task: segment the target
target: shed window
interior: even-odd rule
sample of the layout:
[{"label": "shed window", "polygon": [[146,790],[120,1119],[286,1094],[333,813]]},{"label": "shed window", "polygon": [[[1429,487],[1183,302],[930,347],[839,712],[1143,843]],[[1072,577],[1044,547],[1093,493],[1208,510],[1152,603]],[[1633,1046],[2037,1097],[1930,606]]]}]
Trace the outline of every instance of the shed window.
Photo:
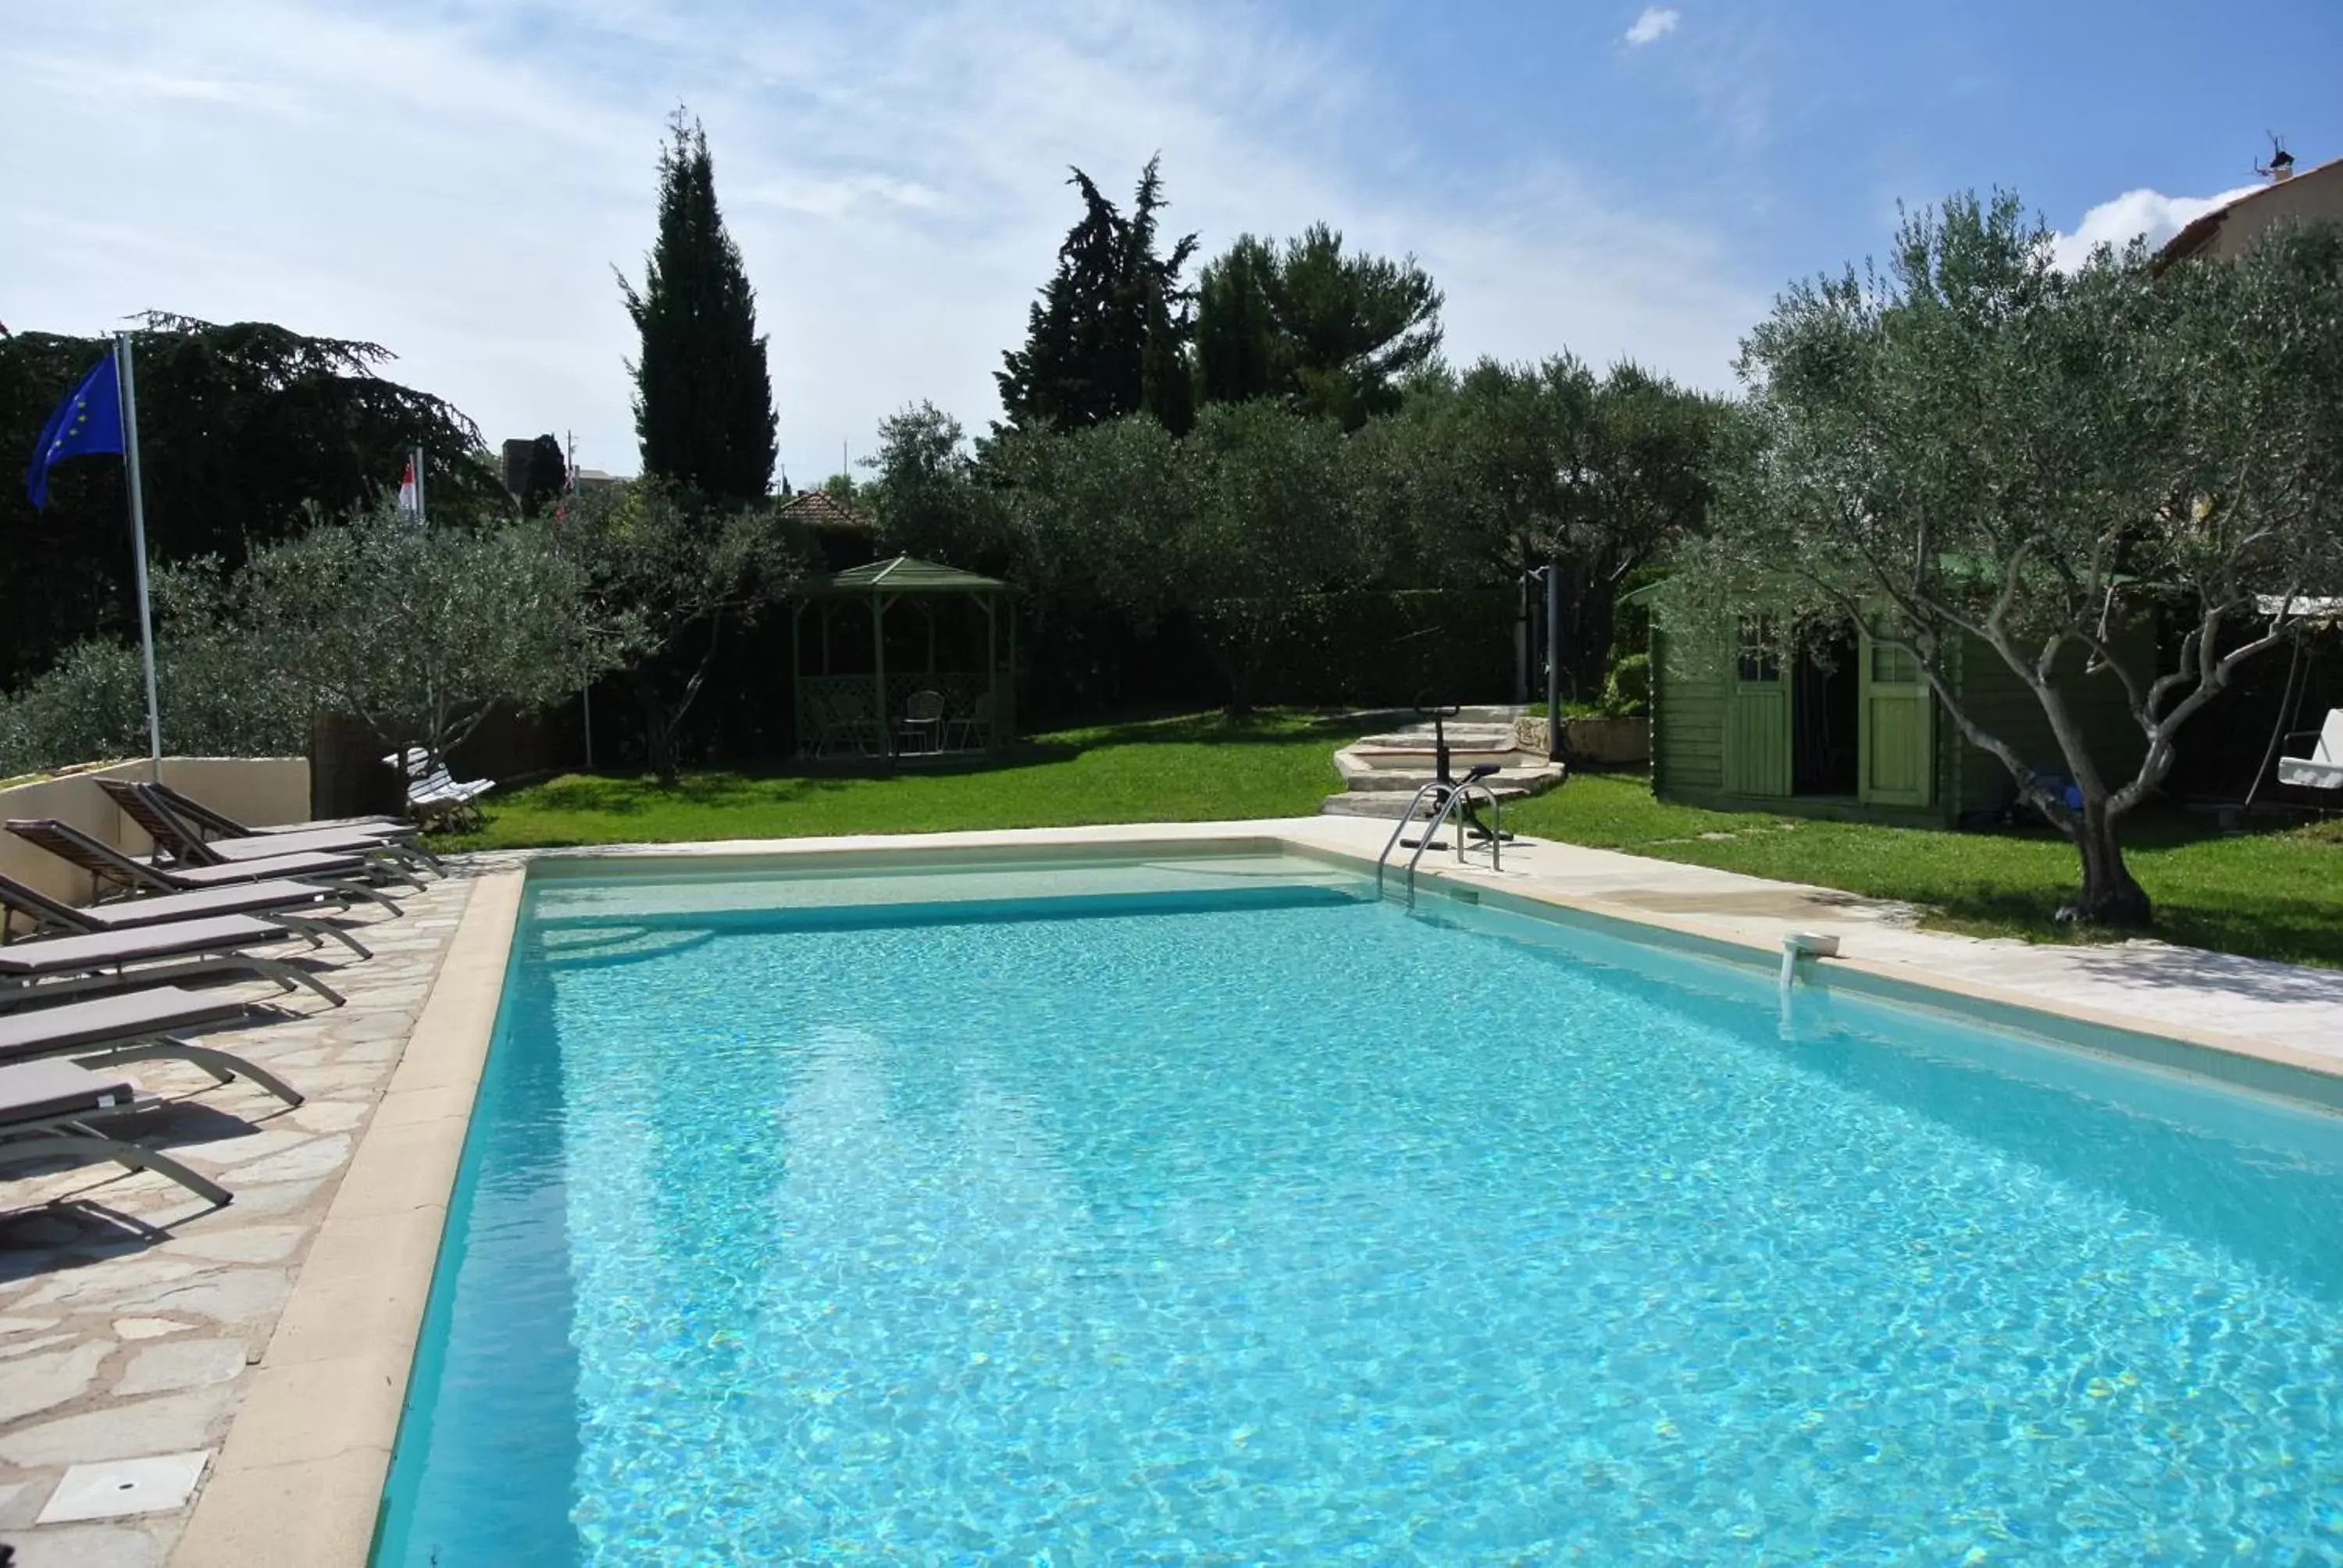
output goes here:
[{"label": "shed window", "polygon": [[1923,678],[1917,660],[1907,648],[1885,644],[1874,644],[1871,652],[1871,678],[1876,684],[1916,684]]},{"label": "shed window", "polygon": [[1770,618],[1754,617],[1741,621],[1737,663],[1738,680],[1752,683],[1774,683],[1780,679],[1779,655],[1773,644]]}]

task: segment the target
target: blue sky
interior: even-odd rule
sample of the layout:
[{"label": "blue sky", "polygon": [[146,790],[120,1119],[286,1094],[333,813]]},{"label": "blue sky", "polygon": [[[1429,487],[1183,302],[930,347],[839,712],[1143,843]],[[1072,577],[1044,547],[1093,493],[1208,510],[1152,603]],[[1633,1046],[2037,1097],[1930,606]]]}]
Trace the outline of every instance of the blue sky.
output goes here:
[{"label": "blue sky", "polygon": [[635,459],[622,360],[631,346],[610,267],[637,270],[652,226],[651,169],[665,114],[683,99],[707,122],[726,208],[760,291],[789,475],[802,481],[869,452],[883,415],[925,397],[979,428],[995,411],[991,377],[1072,214],[1062,169],[1078,162],[1117,191],[1160,149],[1179,226],[1201,231],[1209,252],[1244,228],[1283,236],[1322,217],[1370,248],[1418,254],[1446,289],[1451,357],[1635,358],[1701,385],[1728,387],[1734,346],[1785,281],[1879,251],[1897,204],[1996,184],[2017,188],[2070,242],[2163,233],[2251,177],[2266,129],[2282,131],[2305,166],[2343,154],[2343,6],[2331,0],[2266,0],[2249,12],[2208,3],[1855,4],[1844,0],[1677,0],[1677,4],[1119,3],[1115,0],[929,0],[928,4],[443,0],[221,0],[170,8],[128,0],[46,7],[0,0],[0,140],[11,161],[0,217],[0,323],[94,334],[148,307],[372,339],[398,353],[391,374],[454,399],[489,437],[573,430],[587,466],[631,472]]}]

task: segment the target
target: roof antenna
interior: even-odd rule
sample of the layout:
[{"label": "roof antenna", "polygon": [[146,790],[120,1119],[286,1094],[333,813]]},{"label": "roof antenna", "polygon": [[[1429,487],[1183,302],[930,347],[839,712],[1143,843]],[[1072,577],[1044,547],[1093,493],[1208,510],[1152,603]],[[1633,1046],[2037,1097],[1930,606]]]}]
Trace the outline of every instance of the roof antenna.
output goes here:
[{"label": "roof antenna", "polygon": [[2266,132],[2272,147],[2272,154],[2267,165],[2258,163],[2253,166],[2256,174],[2274,183],[2284,181],[2292,176],[2295,160],[2292,154],[2286,149],[2281,133]]}]

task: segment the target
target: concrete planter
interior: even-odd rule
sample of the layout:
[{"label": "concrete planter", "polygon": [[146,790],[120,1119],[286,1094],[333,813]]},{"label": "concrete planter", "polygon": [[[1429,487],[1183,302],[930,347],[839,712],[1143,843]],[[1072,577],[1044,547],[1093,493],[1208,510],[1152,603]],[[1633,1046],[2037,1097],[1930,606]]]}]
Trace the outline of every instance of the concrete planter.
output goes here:
[{"label": "concrete planter", "polygon": [[[1571,755],[1584,763],[1606,767],[1646,766],[1650,759],[1650,720],[1645,718],[1565,718],[1565,741]],[[1544,718],[1524,717],[1514,721],[1519,745],[1543,755],[1548,748],[1548,722]]]}]

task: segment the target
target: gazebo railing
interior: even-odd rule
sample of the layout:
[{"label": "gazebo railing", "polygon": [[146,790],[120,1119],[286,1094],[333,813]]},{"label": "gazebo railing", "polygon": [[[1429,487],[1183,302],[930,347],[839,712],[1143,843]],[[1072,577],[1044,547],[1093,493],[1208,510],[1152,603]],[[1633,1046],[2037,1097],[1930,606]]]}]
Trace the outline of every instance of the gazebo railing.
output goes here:
[{"label": "gazebo railing", "polygon": [[[798,677],[796,683],[796,704],[799,755],[823,758],[850,755],[875,757],[904,753],[906,738],[899,729],[910,699],[916,693],[933,690],[943,698],[944,716],[926,742],[940,749],[983,749],[994,742],[1001,716],[990,715],[979,721],[979,702],[992,687],[983,671],[890,673],[885,678],[884,707],[877,703],[877,682],[870,673]],[[963,736],[977,741],[976,745],[955,747],[949,743]]]}]

